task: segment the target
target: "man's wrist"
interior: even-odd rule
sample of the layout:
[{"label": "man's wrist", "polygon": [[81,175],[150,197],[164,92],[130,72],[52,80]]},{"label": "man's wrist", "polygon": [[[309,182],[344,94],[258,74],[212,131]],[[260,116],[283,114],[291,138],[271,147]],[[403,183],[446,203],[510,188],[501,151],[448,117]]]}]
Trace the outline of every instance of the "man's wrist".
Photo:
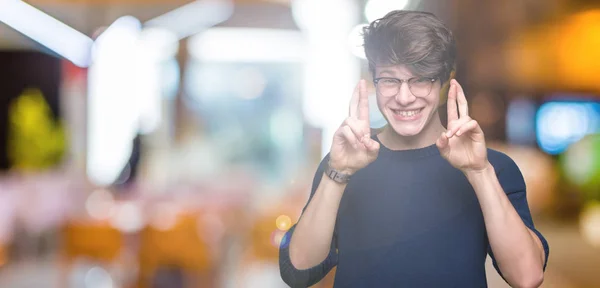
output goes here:
[{"label": "man's wrist", "polygon": [[355,171],[350,170],[352,169],[343,168],[339,168],[334,165],[329,161],[327,166],[325,170],[325,176],[326,174],[329,178],[338,183],[344,184],[348,182]]},{"label": "man's wrist", "polygon": [[356,170],[338,165],[339,164],[335,163],[330,160],[329,160],[327,164],[329,168],[333,169],[339,172],[350,176],[353,175],[356,171]]},{"label": "man's wrist", "polygon": [[480,169],[469,169],[462,171],[463,173],[471,183],[483,180],[491,176],[495,176],[495,170],[492,164],[488,161],[486,161],[486,164]]}]

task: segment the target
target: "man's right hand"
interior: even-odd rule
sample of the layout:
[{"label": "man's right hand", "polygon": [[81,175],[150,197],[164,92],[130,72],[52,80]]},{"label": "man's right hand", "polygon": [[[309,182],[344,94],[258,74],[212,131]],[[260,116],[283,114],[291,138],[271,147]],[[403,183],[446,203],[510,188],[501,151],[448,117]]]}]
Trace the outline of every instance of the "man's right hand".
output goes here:
[{"label": "man's right hand", "polygon": [[331,167],[343,173],[352,174],[365,167],[376,159],[378,155],[380,147],[379,143],[370,138],[369,104],[366,84],[366,80],[360,80],[354,92],[350,106],[349,115],[335,133],[334,136],[330,153],[330,163]]}]

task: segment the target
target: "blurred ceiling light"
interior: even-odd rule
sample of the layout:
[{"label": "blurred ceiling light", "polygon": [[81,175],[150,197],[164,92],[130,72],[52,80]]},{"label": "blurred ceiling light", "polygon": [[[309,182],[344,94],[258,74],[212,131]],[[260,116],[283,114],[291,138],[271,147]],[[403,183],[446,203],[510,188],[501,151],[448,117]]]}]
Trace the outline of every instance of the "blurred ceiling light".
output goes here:
[{"label": "blurred ceiling light", "polygon": [[[360,75],[360,62],[348,49],[349,34],[352,28],[360,22],[359,18],[361,9],[356,1],[338,0],[293,0],[292,5],[292,13],[296,23],[306,38],[306,46],[307,55],[303,73],[303,110],[304,120],[310,125],[321,128],[323,132],[322,138],[321,149],[323,155],[329,150],[334,132],[347,114],[347,108],[343,103],[348,103],[354,86]],[[336,72],[331,73],[332,69]]]},{"label": "blurred ceiling light", "polygon": [[185,38],[200,32],[206,28],[211,27],[228,19],[233,14],[233,4],[231,0],[197,0],[146,22],[144,26],[163,28],[172,31],[177,36],[178,40]]},{"label": "blurred ceiling light", "polygon": [[266,29],[254,28],[211,28],[200,34],[191,37],[188,43],[189,54],[197,60],[211,62],[301,62],[304,58],[305,42],[300,32],[289,30]]},{"label": "blurred ceiling light", "polygon": [[90,63],[90,52],[94,41],[89,37],[63,23],[28,4],[22,1],[16,0],[0,0],[0,22],[3,22],[14,29],[70,61],[80,67],[87,67]]},{"label": "blurred ceiling light", "polygon": [[406,8],[409,6],[410,0],[369,0],[365,6],[365,15],[368,21],[371,22],[381,18],[391,11],[396,10],[401,10]]},{"label": "blurred ceiling light", "polygon": [[[303,30],[308,33],[323,33],[324,31],[348,29],[353,26],[347,26],[346,23],[355,23],[354,6],[353,1],[341,0],[330,0],[326,1],[318,0],[292,0],[292,15],[296,24]],[[330,11],[337,11],[333,13]]]},{"label": "blurred ceiling light", "polygon": [[149,27],[142,30],[139,39],[140,52],[145,54],[143,58],[153,60],[156,62],[165,61],[176,56],[179,48],[179,42],[176,34],[169,30],[157,27]]},{"label": "blurred ceiling light", "polygon": [[367,24],[360,24],[356,26],[355,26],[350,33],[348,41],[352,54],[359,58],[364,59],[366,59],[365,48],[364,50],[363,28],[369,25]]},{"label": "blurred ceiling light", "polygon": [[142,96],[132,82],[137,79],[138,66],[138,40],[141,30],[141,24],[135,17],[127,16],[118,19],[98,37],[93,49],[93,64],[88,72],[89,81],[88,104],[90,108],[88,112],[88,138],[87,175],[95,185],[108,185],[114,182],[128,161],[132,147],[132,142],[137,132],[140,116],[138,98]]},{"label": "blurred ceiling light", "polygon": [[118,40],[136,41],[138,38],[130,38],[123,35],[127,31],[133,30],[140,31],[142,27],[141,23],[137,18],[128,15],[117,18],[112,24],[102,31],[102,32],[96,39],[96,46],[103,42],[110,41],[105,39],[114,39],[114,37],[121,37],[123,38]]}]

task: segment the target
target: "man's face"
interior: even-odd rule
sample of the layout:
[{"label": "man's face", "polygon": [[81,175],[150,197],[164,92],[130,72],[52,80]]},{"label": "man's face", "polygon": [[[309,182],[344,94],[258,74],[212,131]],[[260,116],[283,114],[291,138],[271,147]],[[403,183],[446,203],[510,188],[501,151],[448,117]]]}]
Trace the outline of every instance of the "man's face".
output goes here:
[{"label": "man's face", "polygon": [[[413,75],[411,71],[404,65],[396,65],[392,66],[376,66],[375,78],[382,78],[377,85],[377,105],[384,117],[397,134],[404,136],[415,136],[422,132],[428,125],[434,117],[438,117],[438,107],[440,103],[440,94],[441,84],[438,79],[425,78],[418,75]],[[411,89],[409,89],[408,79],[411,79]],[[395,79],[405,80],[400,84]]]}]

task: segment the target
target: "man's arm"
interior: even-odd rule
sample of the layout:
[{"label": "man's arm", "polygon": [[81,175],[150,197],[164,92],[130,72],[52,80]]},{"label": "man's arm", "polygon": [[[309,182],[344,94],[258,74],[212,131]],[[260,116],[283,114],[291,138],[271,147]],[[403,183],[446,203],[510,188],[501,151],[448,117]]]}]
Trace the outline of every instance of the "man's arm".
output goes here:
[{"label": "man's arm", "polygon": [[[523,187],[521,191],[504,191],[493,166],[488,162],[487,168],[480,171],[465,174],[473,187],[478,198],[483,214],[488,237],[495,261],[504,279],[513,287],[539,287],[543,281],[544,269],[546,261],[546,252],[540,239],[536,233],[526,226],[522,218],[509,198],[506,193],[522,193],[515,194],[517,201],[522,201],[526,205],[524,181],[520,175],[515,175],[510,181],[521,183]],[[515,167],[506,168],[518,171],[516,164],[512,163]],[[517,183],[515,187],[522,186]],[[527,208],[526,214],[530,213]]]},{"label": "man's arm", "polygon": [[[279,255],[289,253],[289,263],[280,261],[280,266],[282,277],[287,284],[285,277],[296,274],[313,282],[317,277],[312,274],[318,274],[320,280],[337,262],[337,254],[333,240],[338,211],[341,199],[347,184],[334,181],[324,174],[325,166],[329,165],[334,169],[342,173],[350,175],[372,163],[378,156],[380,145],[370,137],[369,110],[369,103],[366,82],[362,79],[356,87],[351,102],[349,112],[350,116],[346,119],[334,134],[330,152],[322,162],[315,176],[315,183],[318,182],[317,187],[313,186],[313,191],[309,202],[293,232],[291,238],[289,248]],[[309,274],[310,278],[300,271],[315,272]],[[325,269],[314,269],[315,265],[319,265]],[[289,269],[295,272],[286,274]],[[294,282],[298,286],[305,285]],[[291,277],[293,281],[295,277]]]},{"label": "man's arm", "polygon": [[335,182],[322,173],[320,184],[298,223],[291,239],[290,246],[290,258],[293,265],[298,269],[306,269],[317,265],[323,261],[329,253],[332,240],[340,201],[346,185]]},{"label": "man's arm", "polygon": [[337,263],[337,256],[334,238],[334,228],[341,196],[346,185],[335,183],[324,174],[325,166],[329,158],[328,155],[321,163],[315,174],[310,197],[298,223],[292,227],[285,236],[280,248],[280,270],[283,281],[292,287],[307,287],[313,285],[322,279]]},{"label": "man's arm", "polygon": [[541,235],[535,234],[525,195],[525,184],[522,176],[516,164],[508,156],[498,158],[502,164],[501,181],[495,173],[495,169],[488,160],[488,152],[483,131],[475,119],[469,118],[469,108],[463,89],[456,80],[452,78],[448,96],[447,108],[448,112],[448,129],[440,135],[436,143],[441,155],[454,167],[462,171],[465,175],[474,189],[482,210],[492,254],[496,266],[505,280],[514,287],[538,287],[543,281],[543,273],[548,250],[547,244]]}]

